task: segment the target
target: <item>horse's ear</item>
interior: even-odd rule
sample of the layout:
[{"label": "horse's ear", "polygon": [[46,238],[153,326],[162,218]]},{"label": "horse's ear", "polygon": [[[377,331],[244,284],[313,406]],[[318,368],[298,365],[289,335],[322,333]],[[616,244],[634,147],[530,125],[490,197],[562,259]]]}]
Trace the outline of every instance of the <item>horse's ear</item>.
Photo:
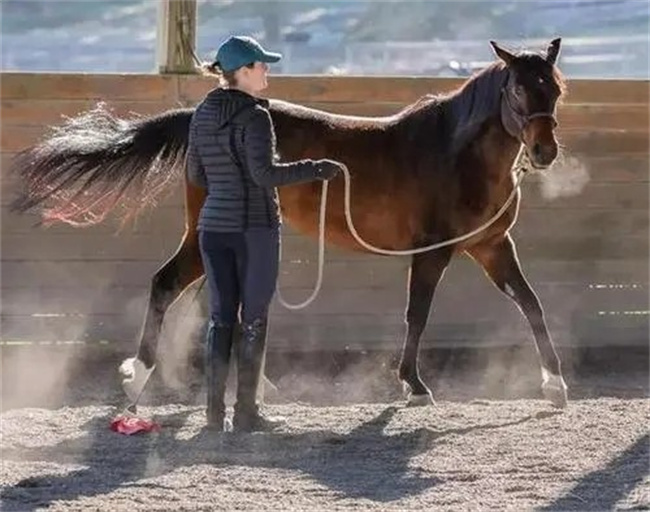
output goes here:
[{"label": "horse's ear", "polygon": [[554,65],[557,59],[560,50],[561,38],[556,38],[550,43],[546,51],[546,59],[550,64]]},{"label": "horse's ear", "polygon": [[489,41],[496,55],[509,66],[514,59],[516,57],[511,53],[498,45],[495,41]]}]

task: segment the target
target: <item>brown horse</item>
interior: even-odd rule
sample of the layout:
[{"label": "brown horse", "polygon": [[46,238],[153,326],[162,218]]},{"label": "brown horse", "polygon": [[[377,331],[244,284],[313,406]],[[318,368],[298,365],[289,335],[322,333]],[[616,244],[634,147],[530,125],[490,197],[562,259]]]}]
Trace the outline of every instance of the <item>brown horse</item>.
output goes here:
[{"label": "brown horse", "polygon": [[[555,133],[555,106],[565,87],[556,63],[561,39],[553,40],[544,53],[526,52],[514,54],[491,42],[498,59],[449,95],[427,95],[388,118],[336,115],[273,99],[270,108],[282,159],[332,157],[345,163],[351,176],[351,204],[355,227],[362,238],[373,246],[393,250],[412,249],[463,235],[483,224],[499,210],[515,188],[512,167],[523,144],[528,162],[536,169],[548,168],[559,154]],[[122,121],[100,108],[69,120],[41,143],[21,153],[14,165],[27,187],[14,205],[22,212],[46,204],[45,220],[85,224],[97,223],[122,202],[128,212],[135,212],[164,188],[175,174],[182,171],[193,109],[172,110],[150,118]],[[418,372],[419,341],[428,319],[434,292],[453,255],[465,252],[481,266],[497,287],[518,305],[531,326],[541,364],[543,393],[555,406],[565,406],[567,394],[559,360],[549,334],[540,302],[522,272],[510,231],[517,218],[521,193],[516,189],[515,198],[503,215],[486,229],[464,242],[413,256],[410,268],[405,336],[398,376],[410,389],[409,401],[413,404],[431,403],[431,394]],[[196,226],[205,191],[186,182],[185,234],[177,251],[152,277],[148,307],[136,356],[124,388],[132,399],[141,389],[153,366],[163,318],[168,307],[187,287],[203,275]],[[280,188],[282,215],[297,231],[313,237],[317,234],[321,184],[309,183]],[[351,235],[344,216],[344,179],[338,176],[329,186],[326,243],[351,250],[365,251]]]}]

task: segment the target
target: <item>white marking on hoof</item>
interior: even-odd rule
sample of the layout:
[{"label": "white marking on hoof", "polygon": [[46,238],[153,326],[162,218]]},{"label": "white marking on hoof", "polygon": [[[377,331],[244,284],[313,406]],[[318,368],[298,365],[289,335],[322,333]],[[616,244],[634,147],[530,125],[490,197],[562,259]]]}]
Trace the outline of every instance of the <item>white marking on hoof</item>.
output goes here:
[{"label": "white marking on hoof", "polygon": [[434,405],[434,400],[431,394],[427,393],[428,394],[418,395],[410,394],[407,398],[407,407],[419,407],[431,405]]},{"label": "white marking on hoof", "polygon": [[417,407],[421,406],[432,405],[435,403],[432,394],[429,392],[425,394],[413,394],[411,386],[406,382],[402,381],[403,392],[407,402],[407,407]]},{"label": "white marking on hoof", "polygon": [[125,377],[122,382],[123,389],[129,399],[133,403],[138,399],[151,373],[153,372],[155,365],[148,369],[145,366],[143,362],[136,358],[129,358],[122,363],[119,369],[120,373]]},{"label": "white marking on hoof", "polygon": [[568,388],[562,376],[553,374],[544,368],[542,368],[542,390],[544,397],[550,401],[555,407],[562,408],[566,407],[568,399],[567,396],[567,390]]}]

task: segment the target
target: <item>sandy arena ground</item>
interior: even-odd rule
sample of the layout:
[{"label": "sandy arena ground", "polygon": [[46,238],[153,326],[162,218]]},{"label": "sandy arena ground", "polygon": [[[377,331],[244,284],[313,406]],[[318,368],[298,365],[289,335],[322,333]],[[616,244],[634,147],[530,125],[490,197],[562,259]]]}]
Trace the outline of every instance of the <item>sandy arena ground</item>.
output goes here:
[{"label": "sandy arena ground", "polygon": [[[47,400],[23,369],[18,376],[15,356],[3,353],[2,469],[0,473],[1,511],[43,510],[364,510],[638,510],[650,508],[649,425],[648,375],[642,365],[625,372],[620,365],[604,375],[601,371],[571,375],[570,407],[560,412],[536,395],[538,377],[525,362],[515,366],[503,365],[500,375],[474,372],[474,381],[461,371],[439,371],[432,383],[438,402],[430,407],[406,408],[389,370],[363,373],[364,393],[360,392],[361,373],[345,372],[331,378],[286,373],[277,381],[283,398],[269,399],[268,411],[288,418],[287,426],[274,434],[210,434],[204,431],[204,410],[201,395],[191,403],[156,394],[157,382],[138,412],[161,423],[162,432],[129,437],[110,432],[109,423],[119,409],[121,397],[113,361],[98,368],[85,367],[86,376],[46,381],[49,392]],[[15,382],[22,379],[25,386],[21,394]]]}]

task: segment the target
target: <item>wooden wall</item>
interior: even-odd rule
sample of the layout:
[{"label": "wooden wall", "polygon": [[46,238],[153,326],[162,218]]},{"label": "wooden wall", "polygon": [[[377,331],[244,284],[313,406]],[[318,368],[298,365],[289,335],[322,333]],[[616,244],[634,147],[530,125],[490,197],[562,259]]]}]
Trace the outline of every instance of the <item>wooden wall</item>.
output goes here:
[{"label": "wooden wall", "polygon": [[[568,194],[551,200],[544,195],[545,185],[539,177],[524,182],[523,210],[515,232],[522,263],[545,308],[552,334],[559,345],[631,345],[648,343],[648,81],[575,80],[569,82],[569,93],[559,111],[560,137],[567,155],[577,159],[584,170],[557,171]],[[133,346],[142,321],[150,277],[179,244],[183,218],[179,192],[124,232],[118,233],[115,221],[83,230],[60,225],[45,229],[32,228],[34,217],[18,217],[7,211],[13,185],[2,171],[1,252],[2,343],[20,340],[81,340]],[[408,259],[353,255],[328,249],[323,291],[315,303],[304,311],[290,312],[274,304],[270,347],[307,350],[313,347],[399,348],[402,336]],[[51,74],[5,73],[1,75],[1,144],[3,168],[15,152],[36,141],[46,127],[61,122],[61,115],[74,115],[103,99],[118,113],[153,114],[172,107],[194,104],[213,85],[207,79],[190,76]],[[530,329],[515,306],[503,298],[471,262],[461,259],[453,263],[438,291],[423,344],[449,345],[530,343]],[[273,77],[269,95],[334,111],[361,114],[389,114],[426,93],[450,90],[462,82],[457,79],[354,77],[281,77]],[[286,299],[300,301],[310,293],[316,277],[316,243],[287,230],[283,243],[284,259],[279,283]],[[175,308],[176,318],[189,311],[185,302]]]}]

